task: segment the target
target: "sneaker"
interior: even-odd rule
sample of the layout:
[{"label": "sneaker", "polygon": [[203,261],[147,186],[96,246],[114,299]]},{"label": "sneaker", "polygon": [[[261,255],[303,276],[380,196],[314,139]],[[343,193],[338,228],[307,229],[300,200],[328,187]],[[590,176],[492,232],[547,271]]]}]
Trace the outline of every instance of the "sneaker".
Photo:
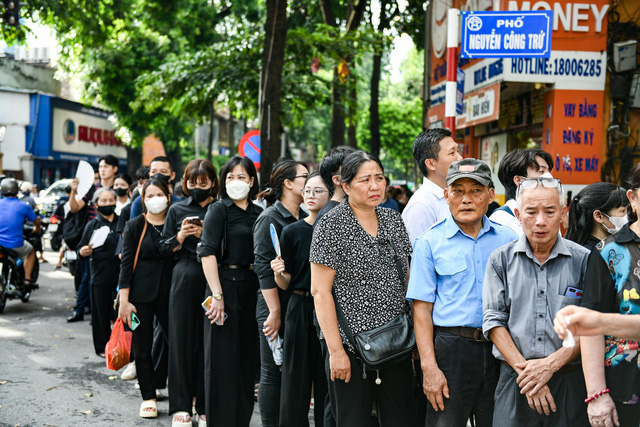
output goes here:
[{"label": "sneaker", "polygon": [[125,368],[121,375],[121,379],[124,380],[132,380],[136,378],[137,377],[137,373],[135,364],[135,360],[134,362],[130,362]]}]

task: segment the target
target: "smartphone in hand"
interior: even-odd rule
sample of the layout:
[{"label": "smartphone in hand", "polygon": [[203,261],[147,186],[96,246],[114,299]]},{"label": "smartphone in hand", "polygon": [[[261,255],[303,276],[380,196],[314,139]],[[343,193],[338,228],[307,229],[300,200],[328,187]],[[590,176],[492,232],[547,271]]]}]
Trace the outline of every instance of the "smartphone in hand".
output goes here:
[{"label": "smartphone in hand", "polygon": [[199,217],[195,216],[191,217],[187,217],[186,220],[189,224],[192,224],[198,226],[202,226],[202,221]]},{"label": "smartphone in hand", "polygon": [[133,311],[131,314],[131,328],[129,328],[133,331],[140,325],[140,321],[136,314]]},{"label": "smartphone in hand", "polygon": [[[204,310],[207,311],[211,308],[212,300],[212,296],[208,296],[202,303],[201,305]],[[215,323],[216,325],[221,326],[222,324],[222,318],[220,317]],[[225,311],[224,316],[224,321],[226,321],[228,317],[228,315]]]}]

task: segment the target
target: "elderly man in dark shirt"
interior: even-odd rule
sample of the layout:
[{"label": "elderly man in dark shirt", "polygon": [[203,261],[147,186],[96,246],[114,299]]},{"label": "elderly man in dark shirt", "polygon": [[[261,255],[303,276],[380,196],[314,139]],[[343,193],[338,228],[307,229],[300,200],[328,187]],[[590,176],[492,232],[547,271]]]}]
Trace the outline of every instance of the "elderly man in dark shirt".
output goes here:
[{"label": "elderly man in dark shirt", "polygon": [[579,345],[565,348],[553,329],[553,320],[556,312],[568,304],[579,304],[582,297],[583,279],[589,252],[580,246],[559,236],[560,223],[567,209],[563,208],[563,193],[559,180],[552,178],[528,178],[521,182],[516,198],[517,203],[516,214],[525,232],[521,238],[493,252],[488,262],[483,291],[483,332],[494,344],[494,356],[503,362],[495,395],[494,426],[589,426],[584,400],[586,393],[583,374],[579,364]]}]

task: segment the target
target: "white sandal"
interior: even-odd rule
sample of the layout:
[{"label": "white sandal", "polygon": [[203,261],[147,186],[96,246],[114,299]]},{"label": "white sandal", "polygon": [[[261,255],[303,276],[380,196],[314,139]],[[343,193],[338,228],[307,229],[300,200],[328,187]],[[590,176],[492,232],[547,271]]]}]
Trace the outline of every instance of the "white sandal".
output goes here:
[{"label": "white sandal", "polygon": [[156,400],[147,400],[142,402],[139,412],[139,416],[142,418],[155,418],[158,416],[157,405]]},{"label": "white sandal", "polygon": [[[180,411],[175,413],[174,413],[172,417],[172,427],[192,427],[191,416],[185,411]],[[176,421],[175,417],[180,417],[184,420],[188,419],[188,421],[180,421]]]}]

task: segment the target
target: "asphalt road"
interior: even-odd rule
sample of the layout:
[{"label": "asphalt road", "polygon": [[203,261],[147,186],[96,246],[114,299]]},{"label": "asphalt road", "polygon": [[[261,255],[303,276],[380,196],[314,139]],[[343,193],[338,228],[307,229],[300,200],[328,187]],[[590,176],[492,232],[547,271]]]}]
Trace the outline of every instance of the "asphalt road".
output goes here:
[{"label": "asphalt road", "polygon": [[[93,349],[89,316],[82,322],[67,323],[66,319],[75,303],[73,280],[67,269],[54,270],[57,254],[45,251],[45,257],[50,262],[41,264],[40,289],[34,292],[28,304],[16,300],[8,301],[5,310],[0,316],[0,426],[105,426],[170,425],[167,400],[158,402],[159,416],[154,420],[145,420],[138,417],[139,406],[142,401],[139,391],[134,388],[135,381],[121,381],[119,374],[106,368],[105,360],[95,355]],[[261,426],[256,404],[251,426]]]}]

